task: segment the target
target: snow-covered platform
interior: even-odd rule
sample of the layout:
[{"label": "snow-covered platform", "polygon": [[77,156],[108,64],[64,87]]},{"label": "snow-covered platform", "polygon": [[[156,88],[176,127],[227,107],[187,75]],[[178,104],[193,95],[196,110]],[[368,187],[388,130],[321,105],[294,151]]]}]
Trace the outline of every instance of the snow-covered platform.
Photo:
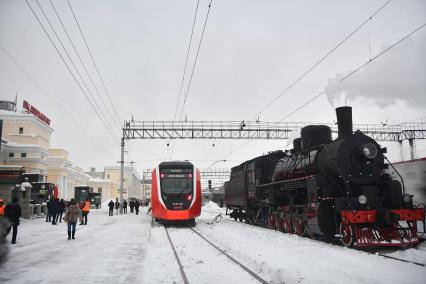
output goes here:
[{"label": "snow-covered platform", "polygon": [[[10,248],[9,260],[0,268],[0,283],[56,283],[66,281],[85,283],[184,283],[164,228],[160,226],[151,227],[151,217],[145,213],[144,207],[139,216],[132,214],[109,217],[106,210],[93,210],[89,215],[88,226],[77,226],[76,240],[67,240],[66,227],[64,223],[54,226],[41,220],[23,221],[19,228],[18,243]],[[224,210],[209,202],[203,209],[202,216],[197,219],[196,230],[213,243],[270,283],[424,283],[426,276],[426,267],[390,259],[379,256],[286,234],[233,221],[224,215]],[[186,274],[189,283],[259,283],[253,277],[205,242],[188,228],[170,228],[169,233]],[[426,244],[422,244],[416,248],[393,252],[390,256],[426,264]],[[218,223],[209,224],[220,212],[224,218]]]}]

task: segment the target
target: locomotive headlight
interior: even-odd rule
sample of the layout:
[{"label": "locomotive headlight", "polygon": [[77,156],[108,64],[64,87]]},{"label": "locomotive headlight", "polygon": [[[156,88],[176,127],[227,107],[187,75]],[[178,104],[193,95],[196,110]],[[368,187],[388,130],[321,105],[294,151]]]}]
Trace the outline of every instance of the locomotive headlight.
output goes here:
[{"label": "locomotive headlight", "polygon": [[358,197],[358,201],[361,205],[365,205],[367,202],[367,197],[365,195],[361,195]]},{"label": "locomotive headlight", "polygon": [[408,194],[404,194],[403,197],[403,198],[404,203],[408,203],[407,204],[412,202],[412,196]]},{"label": "locomotive headlight", "polygon": [[368,143],[364,145],[362,150],[363,152],[364,157],[368,159],[373,159],[377,156],[377,152],[378,152],[377,148],[374,144],[370,143]]}]

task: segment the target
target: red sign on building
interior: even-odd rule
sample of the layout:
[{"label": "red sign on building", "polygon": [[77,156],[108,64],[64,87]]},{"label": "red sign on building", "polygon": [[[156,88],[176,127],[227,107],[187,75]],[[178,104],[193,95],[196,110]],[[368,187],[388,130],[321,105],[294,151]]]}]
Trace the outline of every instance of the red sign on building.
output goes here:
[{"label": "red sign on building", "polygon": [[42,121],[48,125],[50,125],[51,120],[45,115],[36,108],[30,104],[25,100],[23,102],[23,108],[34,115],[35,116]]}]

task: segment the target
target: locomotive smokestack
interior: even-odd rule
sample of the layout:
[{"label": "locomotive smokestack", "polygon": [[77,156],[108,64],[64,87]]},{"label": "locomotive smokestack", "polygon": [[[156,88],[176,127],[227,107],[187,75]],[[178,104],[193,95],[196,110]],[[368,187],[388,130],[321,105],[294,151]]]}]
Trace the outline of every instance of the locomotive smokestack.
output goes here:
[{"label": "locomotive smokestack", "polygon": [[353,134],[352,113],[352,108],[347,106],[343,106],[345,107],[340,107],[336,108],[336,112],[338,127],[338,137],[339,139]]}]

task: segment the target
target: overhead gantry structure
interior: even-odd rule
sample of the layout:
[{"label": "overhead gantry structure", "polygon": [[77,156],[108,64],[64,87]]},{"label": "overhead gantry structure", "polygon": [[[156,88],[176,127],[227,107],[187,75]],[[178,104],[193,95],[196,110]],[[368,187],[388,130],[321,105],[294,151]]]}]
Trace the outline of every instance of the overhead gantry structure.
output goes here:
[{"label": "overhead gantry structure", "polygon": [[[120,200],[123,200],[123,182],[124,154],[125,140],[146,139],[144,140],[161,139],[251,139],[258,140],[269,139],[280,140],[288,139],[290,134],[294,131],[298,131],[303,127],[307,125],[326,125],[330,127],[333,133],[337,133],[337,125],[332,123],[289,122],[240,121],[133,121],[125,121],[122,129],[121,150],[121,157]],[[403,141],[409,141],[411,158],[413,159],[415,155],[415,145],[414,141],[417,139],[426,139],[426,123],[422,122],[412,122],[392,125],[384,124],[354,124],[353,129],[358,130],[378,141],[398,142],[402,148]]]}]

